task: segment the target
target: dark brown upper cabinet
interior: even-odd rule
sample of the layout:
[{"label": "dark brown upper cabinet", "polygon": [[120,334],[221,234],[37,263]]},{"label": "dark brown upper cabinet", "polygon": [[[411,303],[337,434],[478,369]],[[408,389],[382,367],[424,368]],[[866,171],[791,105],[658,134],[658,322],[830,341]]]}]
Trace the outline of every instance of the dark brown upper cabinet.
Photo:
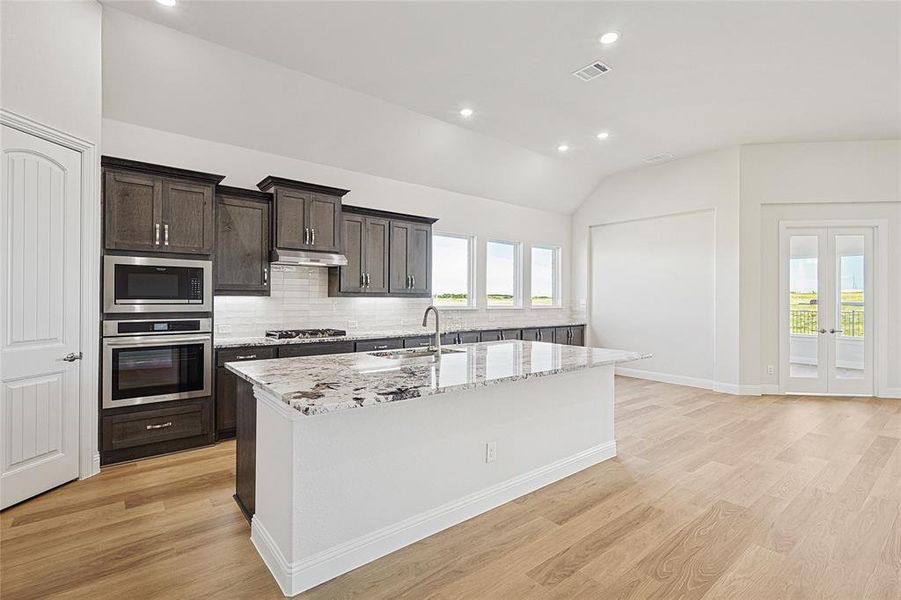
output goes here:
[{"label": "dark brown upper cabinet", "polygon": [[348,262],[347,266],[329,269],[329,294],[333,296],[349,295],[400,296],[429,296],[431,292],[431,228],[436,219],[354,206],[344,206],[342,222],[343,249]]},{"label": "dark brown upper cabinet", "polygon": [[412,222],[391,221],[390,240],[389,265],[390,279],[389,290],[392,294],[425,296],[431,294],[431,225]]},{"label": "dark brown upper cabinet", "polygon": [[330,272],[330,279],[337,278],[337,291],[344,293],[363,294],[385,294],[388,290],[388,255],[389,221],[385,219],[346,212],[343,216],[343,229],[344,253],[348,261],[348,265]]},{"label": "dark brown upper cabinet", "polygon": [[216,186],[216,250],[214,266],[214,292],[219,295],[270,295],[269,261],[272,195],[268,193],[226,186]]},{"label": "dark brown upper cabinet", "polygon": [[103,199],[104,211],[104,247],[108,250],[207,255],[212,253],[214,236],[213,217],[214,188],[225,176],[210,174],[111,157],[103,157],[104,183]]},{"label": "dark brown upper cabinet", "polygon": [[342,252],[342,210],[341,199],[349,190],[269,176],[256,185],[261,191],[273,193],[274,247],[293,250],[312,250],[324,252]]}]

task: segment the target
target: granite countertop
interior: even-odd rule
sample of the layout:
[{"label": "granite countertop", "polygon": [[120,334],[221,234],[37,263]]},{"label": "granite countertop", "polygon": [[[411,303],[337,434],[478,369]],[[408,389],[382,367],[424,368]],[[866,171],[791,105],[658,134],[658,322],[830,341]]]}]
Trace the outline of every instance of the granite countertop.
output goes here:
[{"label": "granite countertop", "polygon": [[340,411],[376,404],[403,400],[597,367],[647,358],[647,354],[626,351],[515,340],[456,345],[445,349],[457,351],[443,354],[440,361],[431,356],[398,358],[383,356],[392,352],[353,353],[226,363],[226,368],[245,380],[270,392],[303,415],[309,416]]},{"label": "granite countertop", "polygon": [[[224,348],[266,346],[360,340],[426,336],[434,334],[434,328],[412,327],[407,329],[360,331],[348,332],[346,336],[311,338],[293,338],[279,339],[263,337],[227,337],[214,339],[214,348]],[[460,331],[490,331],[504,329],[512,329],[578,326],[585,326],[585,321],[566,322],[535,325],[502,326],[494,325],[489,326],[485,325],[465,327],[442,328],[441,334],[454,333]]]}]

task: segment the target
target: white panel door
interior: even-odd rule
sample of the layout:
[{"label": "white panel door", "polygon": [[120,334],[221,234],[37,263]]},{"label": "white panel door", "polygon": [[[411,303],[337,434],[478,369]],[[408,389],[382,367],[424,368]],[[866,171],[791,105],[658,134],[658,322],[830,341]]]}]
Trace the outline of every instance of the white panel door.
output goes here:
[{"label": "white panel door", "polygon": [[2,202],[0,206],[0,314],[0,504],[1,509],[78,477],[80,332],[81,160],[80,153],[3,125],[2,130]]}]

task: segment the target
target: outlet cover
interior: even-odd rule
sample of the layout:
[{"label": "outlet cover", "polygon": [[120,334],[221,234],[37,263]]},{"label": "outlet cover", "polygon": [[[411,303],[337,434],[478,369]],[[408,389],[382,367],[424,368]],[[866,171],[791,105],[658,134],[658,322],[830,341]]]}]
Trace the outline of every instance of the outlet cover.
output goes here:
[{"label": "outlet cover", "polygon": [[774,375],[775,373],[775,369],[774,365],[767,365],[766,372],[770,375]]},{"label": "outlet cover", "polygon": [[490,463],[495,461],[497,457],[497,445],[496,441],[486,442],[486,447],[485,462]]}]

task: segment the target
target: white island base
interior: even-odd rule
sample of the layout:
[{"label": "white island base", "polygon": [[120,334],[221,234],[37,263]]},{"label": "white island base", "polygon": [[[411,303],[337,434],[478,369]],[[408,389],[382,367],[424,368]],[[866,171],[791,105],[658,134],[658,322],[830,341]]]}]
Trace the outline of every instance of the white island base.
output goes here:
[{"label": "white island base", "polygon": [[[257,406],[256,465],[256,511],[253,517],[251,539],[285,594],[292,596],[414,542],[616,455],[614,432],[614,365],[610,364],[561,373],[329,413],[305,416],[264,386],[254,385]],[[488,462],[487,443],[496,443],[496,459]]]}]

